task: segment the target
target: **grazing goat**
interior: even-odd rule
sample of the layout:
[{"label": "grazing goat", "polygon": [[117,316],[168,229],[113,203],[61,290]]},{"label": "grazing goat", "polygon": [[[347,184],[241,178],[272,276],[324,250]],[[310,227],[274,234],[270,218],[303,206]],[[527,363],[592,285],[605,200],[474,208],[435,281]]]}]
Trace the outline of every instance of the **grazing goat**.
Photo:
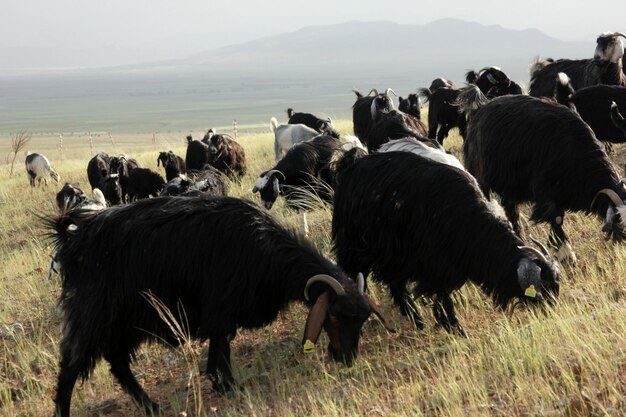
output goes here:
[{"label": "grazing goat", "polygon": [[421,119],[421,114],[419,102],[419,98],[417,94],[409,94],[405,100],[401,95],[398,99],[399,101],[398,110],[410,115],[418,119]]},{"label": "grazing goat", "polygon": [[462,137],[465,138],[466,130],[466,120],[465,115],[459,112],[459,108],[456,102],[461,90],[447,87],[441,87],[434,91],[424,88],[420,90],[420,95],[423,97],[424,101],[429,103],[428,120],[428,124],[429,128],[427,136],[432,139],[436,139],[442,146],[444,139],[448,136],[449,132],[452,128],[457,127]]},{"label": "grazing goat", "polygon": [[510,88],[511,81],[507,75],[499,68],[494,66],[489,67],[485,67],[478,72],[471,70],[466,73],[466,79],[467,83],[476,85],[485,94],[495,87],[505,88]]},{"label": "grazing goat", "polygon": [[566,260],[577,261],[563,228],[565,210],[593,213],[600,217],[606,216],[604,231],[616,240],[622,240],[626,223],[626,207],[623,202],[626,198],[626,191],[614,166],[605,152],[604,148],[584,121],[567,107],[533,97],[519,95],[499,97],[488,102],[476,88],[458,98],[462,109],[474,108],[468,113],[469,120],[467,136],[464,146],[465,164],[469,172],[475,176],[485,196],[489,197],[491,190],[499,195],[504,209],[516,232],[520,233],[518,205],[525,202],[534,202],[531,219],[536,222],[548,222],[551,227],[550,242],[558,248],[557,257],[559,261]]},{"label": "grazing goat", "polygon": [[392,89],[388,88],[385,92],[379,94],[376,89],[372,89],[367,96],[363,96],[361,92],[355,89],[353,91],[357,97],[353,107],[353,125],[354,133],[362,142],[366,143],[366,138],[373,123],[377,119],[380,114],[388,112],[394,109],[394,104],[392,99],[389,95],[390,92],[395,95]]},{"label": "grazing goat", "polygon": [[179,156],[175,155],[171,150],[167,152],[160,152],[157,161],[157,166],[160,166],[162,164],[166,173],[166,180],[169,181],[177,177],[181,174],[186,173],[186,168],[184,160]]},{"label": "grazing goat", "polygon": [[187,138],[188,143],[186,151],[185,161],[186,169],[189,171],[195,170],[200,171],[208,162],[208,155],[209,149],[208,144],[204,143],[201,141],[193,140],[190,134]]},{"label": "grazing goat", "polygon": [[578,90],[592,85],[601,84],[626,86],[626,75],[623,71],[623,63],[624,49],[619,37],[626,37],[624,33],[616,32],[614,33],[604,33],[597,38],[597,46],[593,59],[571,60],[567,59],[553,60],[541,60],[537,59],[531,64],[530,73],[530,95],[536,97],[553,97],[555,83],[559,72],[567,74],[574,89]]},{"label": "grazing goat", "polygon": [[208,159],[207,163],[228,176],[230,179],[240,179],[245,175],[247,168],[246,156],[243,147],[237,142],[225,134],[213,134],[209,140],[208,145]]},{"label": "grazing goat", "polygon": [[[319,131],[304,124],[296,124],[278,125],[278,122],[276,118],[272,117],[270,121],[270,130],[274,133],[275,137],[274,145],[275,157],[276,162],[280,160],[290,148],[299,143],[311,140],[315,137],[320,135]],[[324,133],[325,135],[332,136],[339,140],[339,136],[336,132],[333,134]]]},{"label": "grazing goat", "polygon": [[60,364],[55,401],[57,417],[69,417],[72,393],[78,377],[87,378],[102,358],[109,362],[111,372],[123,388],[149,415],[158,414],[159,408],[138,383],[129,365],[143,341],[160,341],[175,346],[181,341],[161,315],[164,309],[197,340],[210,339],[207,373],[216,391],[229,393],[234,383],[230,358],[231,342],[239,328],[256,329],[273,322],[292,301],[305,302],[311,308],[304,328],[303,353],[312,353],[323,327],[328,334],[330,341],[328,350],[332,359],[351,365],[357,354],[362,326],[372,312],[382,318],[378,309],[364,293],[363,275],[355,275],[353,280],[303,238],[280,224],[268,213],[249,201],[225,197],[172,198],[160,197],[102,211],[72,210],[48,221],[55,243],[62,281],[62,290],[59,303],[63,314],[63,335],[60,345]]},{"label": "grazing goat", "polygon": [[533,303],[558,294],[560,273],[558,267],[545,252],[526,246],[515,234],[508,223],[493,212],[473,177],[464,171],[406,152],[389,152],[362,157],[342,173],[335,192],[332,225],[332,235],[338,263],[346,272],[357,270],[367,275],[371,271],[373,279],[386,284],[395,303],[404,315],[408,315],[420,329],[423,322],[408,292],[407,285],[415,282],[414,296],[434,297],[434,314],[439,324],[449,331],[465,334],[455,315],[451,293],[469,280],[480,286],[503,309],[515,298]]},{"label": "grazing goat", "polygon": [[128,197],[130,201],[135,201],[138,199],[143,199],[148,198],[151,196],[155,197],[158,196],[165,186],[165,181],[161,175],[147,168],[135,168],[129,173],[128,188]]},{"label": "grazing goat", "polygon": [[32,153],[28,152],[25,161],[26,170],[29,177],[29,183],[33,188],[36,182],[40,187],[42,180],[46,186],[48,183],[48,179],[52,178],[55,182],[59,183],[61,179],[60,175],[55,172],[51,166],[49,160],[43,155],[36,153]]},{"label": "grazing goat", "polygon": [[139,163],[135,159],[123,154],[116,157],[112,157],[110,161],[110,174],[119,174],[119,182],[121,189],[121,202],[127,202],[128,200],[129,177],[132,170],[140,167]]},{"label": "grazing goat", "polygon": [[269,210],[273,206],[279,195],[283,195],[288,205],[293,208],[301,208],[299,204],[302,194],[298,189],[303,188],[314,193],[324,200],[329,201],[333,198],[329,192],[334,180],[331,162],[339,157],[343,152],[341,142],[334,138],[326,136],[319,136],[310,141],[302,143],[290,149],[284,157],[270,170],[264,172],[258,177],[252,190],[253,194],[258,192],[265,208]]},{"label": "grazing goat", "polygon": [[88,180],[92,188],[92,190],[99,187],[102,180],[107,177],[111,173],[110,168],[110,162],[111,158],[106,152],[100,152],[93,157],[92,157],[88,163],[87,170],[87,174]]},{"label": "grazing goat", "polygon": [[621,143],[626,142],[626,135],[622,129],[614,123],[611,114],[611,109],[612,103],[616,103],[619,108],[626,112],[626,87],[610,85],[596,85],[583,88],[575,92],[568,76],[563,73],[559,73],[558,79],[554,95],[557,102],[566,106],[577,112],[584,121],[591,127],[597,139],[605,142],[616,143]]},{"label": "grazing goat", "polygon": [[310,113],[294,112],[292,108],[287,108],[288,124],[293,125],[302,124],[310,128],[315,130],[319,133],[339,138],[339,133],[334,128],[330,118],[325,119],[321,119]]},{"label": "grazing goat", "polygon": [[56,198],[57,207],[59,208],[60,212],[63,212],[77,208],[93,210],[100,210],[107,207],[104,195],[98,188],[93,189],[93,192],[95,199],[90,199],[80,188],[75,187],[68,183],[65,183],[61,190],[57,193]]}]

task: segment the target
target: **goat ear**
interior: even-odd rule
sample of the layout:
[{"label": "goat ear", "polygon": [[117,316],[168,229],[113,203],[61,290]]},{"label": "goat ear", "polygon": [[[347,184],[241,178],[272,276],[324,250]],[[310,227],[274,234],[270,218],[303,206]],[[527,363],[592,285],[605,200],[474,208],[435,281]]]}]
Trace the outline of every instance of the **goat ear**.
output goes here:
[{"label": "goat ear", "polygon": [[160,166],[160,155],[157,159],[157,166]]},{"label": "goat ear", "polygon": [[259,191],[257,186],[255,185],[252,190],[252,193],[255,193]]},{"label": "goat ear", "polygon": [[329,292],[325,291],[320,295],[310,311],[305,325],[303,341],[303,352],[308,354],[316,351],[315,345],[321,333],[322,327],[326,318],[329,306]]},{"label": "goat ear", "polygon": [[383,325],[389,332],[394,333],[396,332],[395,328],[391,324],[386,318],[383,314],[380,308],[377,304],[373,302],[367,294],[364,294],[364,296],[367,300],[371,308],[373,313],[379,318]]}]

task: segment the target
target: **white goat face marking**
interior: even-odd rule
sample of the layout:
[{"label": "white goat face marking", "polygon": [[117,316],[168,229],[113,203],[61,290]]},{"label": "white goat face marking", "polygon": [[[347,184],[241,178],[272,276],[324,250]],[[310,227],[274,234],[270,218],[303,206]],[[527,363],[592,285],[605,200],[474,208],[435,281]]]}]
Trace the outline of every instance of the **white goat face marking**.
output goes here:
[{"label": "white goat face marking", "polygon": [[269,180],[269,176],[268,178],[267,174],[261,174],[257,179],[255,183],[255,188],[257,188],[259,190],[263,189],[265,187]]},{"label": "white goat face marking", "polygon": [[626,206],[621,206],[623,207],[615,207],[615,209],[619,215],[619,225],[622,230],[626,230]]},{"label": "white goat face marking", "polygon": [[617,63],[622,60],[622,58],[624,54],[624,48],[621,39],[617,38],[616,41],[612,46],[612,48],[610,62],[615,63]]},{"label": "white goat face marking", "polygon": [[374,100],[372,100],[371,109],[370,107],[372,121],[376,119],[377,108],[376,104],[377,98],[374,98]]},{"label": "white goat face marking", "polygon": [[273,189],[275,194],[278,195],[279,193],[279,182],[278,178],[274,177],[273,180]]}]

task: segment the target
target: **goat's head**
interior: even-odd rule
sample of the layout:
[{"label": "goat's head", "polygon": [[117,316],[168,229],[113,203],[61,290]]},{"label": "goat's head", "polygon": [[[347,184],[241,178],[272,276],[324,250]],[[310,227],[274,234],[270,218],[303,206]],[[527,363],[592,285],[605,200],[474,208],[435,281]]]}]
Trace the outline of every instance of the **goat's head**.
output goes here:
[{"label": "goat's head", "polygon": [[389,95],[390,91],[393,95],[397,95],[390,87],[383,93],[378,93],[376,89],[373,89],[368,95],[369,97],[372,92],[376,93],[370,107],[371,115],[372,120],[376,120],[378,113],[386,113],[394,110],[394,104],[392,99]]},{"label": "goat's head", "polygon": [[593,59],[614,63],[619,63],[622,59],[624,55],[624,48],[620,37],[626,38],[626,34],[619,32],[608,32],[600,35],[597,39],[597,44]]},{"label": "goat's head", "polygon": [[285,181],[285,175],[281,172],[277,170],[271,170],[262,173],[257,179],[252,190],[253,193],[259,192],[262,201],[264,206],[267,210],[270,210],[280,194],[280,180]]},{"label": "goat's head", "polygon": [[372,313],[376,314],[389,331],[395,331],[381,313],[379,309],[364,292],[364,276],[359,273],[355,282],[347,279],[348,283],[343,285],[336,279],[328,275],[316,275],[308,280],[304,292],[304,296],[307,301],[317,296],[315,304],[311,308],[305,327],[303,341],[303,353],[311,353],[316,351],[315,345],[323,327],[327,332],[329,339],[328,351],[333,360],[340,361],[350,366],[358,353],[358,346],[362,326]]},{"label": "goat's head", "polygon": [[109,205],[116,205],[121,203],[122,195],[122,191],[119,180],[119,174],[112,174],[107,177],[103,179],[100,184],[100,188],[105,198]]},{"label": "goat's head", "polygon": [[333,125],[329,118],[329,120],[328,121],[320,120],[317,123],[317,129],[316,129],[320,134],[330,136],[335,138],[339,140],[340,136],[339,132],[335,130]]},{"label": "goat's head", "polygon": [[560,267],[557,261],[554,260],[545,246],[540,242],[532,237],[529,238],[539,247],[539,249],[529,246],[520,246],[519,249],[526,255],[518,262],[517,269],[517,279],[519,286],[519,292],[524,295],[519,297],[521,300],[531,303],[538,303],[547,299],[549,302],[553,302],[559,293],[561,274]]},{"label": "goat's head", "polygon": [[171,151],[167,152],[160,152],[158,157],[157,160],[157,166],[163,165],[163,167],[167,166],[168,162],[169,163]]},{"label": "goat's head", "polygon": [[86,201],[87,197],[82,190],[77,187],[75,187],[68,183],[65,183],[61,190],[57,193],[56,197],[56,201],[58,208],[62,211],[66,211],[75,207]]},{"label": "goat's head", "polygon": [[54,170],[50,169],[50,175],[53,180],[57,183],[58,183],[62,180],[61,179],[60,175],[56,172]]},{"label": "goat's head", "polygon": [[215,134],[216,133],[212,130],[214,129],[209,129],[201,141],[206,144],[209,144],[209,142],[211,139]]},{"label": "goat's head", "polygon": [[601,196],[605,196],[610,200],[607,208],[604,226],[603,226],[602,230],[606,235],[607,240],[611,238],[615,241],[622,241],[626,239],[626,204],[624,198],[626,195],[626,191],[623,185],[619,185],[622,196],[621,196],[614,190],[606,188],[599,191],[594,198],[591,204],[592,209]]},{"label": "goat's head", "polygon": [[208,153],[210,162],[216,161],[226,154],[231,152],[232,148],[232,141],[223,134],[213,134],[207,143],[209,145],[209,149]]}]

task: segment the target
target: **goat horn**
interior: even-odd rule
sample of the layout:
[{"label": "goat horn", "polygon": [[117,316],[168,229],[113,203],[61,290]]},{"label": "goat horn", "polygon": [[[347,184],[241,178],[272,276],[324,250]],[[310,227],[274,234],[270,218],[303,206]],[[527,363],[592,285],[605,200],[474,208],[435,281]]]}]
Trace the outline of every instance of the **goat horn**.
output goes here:
[{"label": "goat horn", "polygon": [[548,250],[545,245],[531,235],[529,235],[529,239],[538,246],[541,250],[546,256],[550,256],[550,254]]},{"label": "goat horn", "polygon": [[309,300],[309,293],[308,293],[310,286],[317,282],[321,282],[326,284],[330,286],[334,290],[337,295],[345,295],[345,290],[341,284],[334,278],[328,275],[323,274],[319,274],[310,278],[307,282],[304,291],[304,296],[307,301]]},{"label": "goat horn", "polygon": [[358,273],[357,278],[357,286],[359,293],[360,294],[364,294],[365,286],[365,282],[364,277],[362,273]]},{"label": "goat horn", "polygon": [[373,88],[372,91],[371,89],[367,96],[369,97],[372,93],[373,92],[374,92],[376,96],[377,95],[379,94],[377,90],[378,89]]},{"label": "goat horn", "polygon": [[285,176],[281,171],[277,170],[271,170],[266,173],[269,178],[272,174],[276,173],[280,174],[281,177],[282,175],[283,182],[286,178]]},{"label": "goat horn", "polygon": [[593,206],[596,200],[599,196],[600,194],[604,194],[608,197],[609,197],[616,207],[623,207],[624,203],[615,191],[611,189],[605,188],[603,189],[602,189],[595,195],[590,207],[594,207]]},{"label": "goat horn", "polygon": [[387,88],[385,94],[386,95],[390,94],[388,93],[390,92],[395,96],[397,97],[397,95],[393,89],[389,88]]},{"label": "goat horn", "polygon": [[518,246],[518,249],[534,255],[539,259],[549,264],[550,264],[549,260],[546,257],[542,252],[537,249],[533,247],[527,246]]},{"label": "goat horn", "polygon": [[620,36],[626,38],[626,34],[625,34],[621,32],[615,32],[614,31],[613,36]]}]

